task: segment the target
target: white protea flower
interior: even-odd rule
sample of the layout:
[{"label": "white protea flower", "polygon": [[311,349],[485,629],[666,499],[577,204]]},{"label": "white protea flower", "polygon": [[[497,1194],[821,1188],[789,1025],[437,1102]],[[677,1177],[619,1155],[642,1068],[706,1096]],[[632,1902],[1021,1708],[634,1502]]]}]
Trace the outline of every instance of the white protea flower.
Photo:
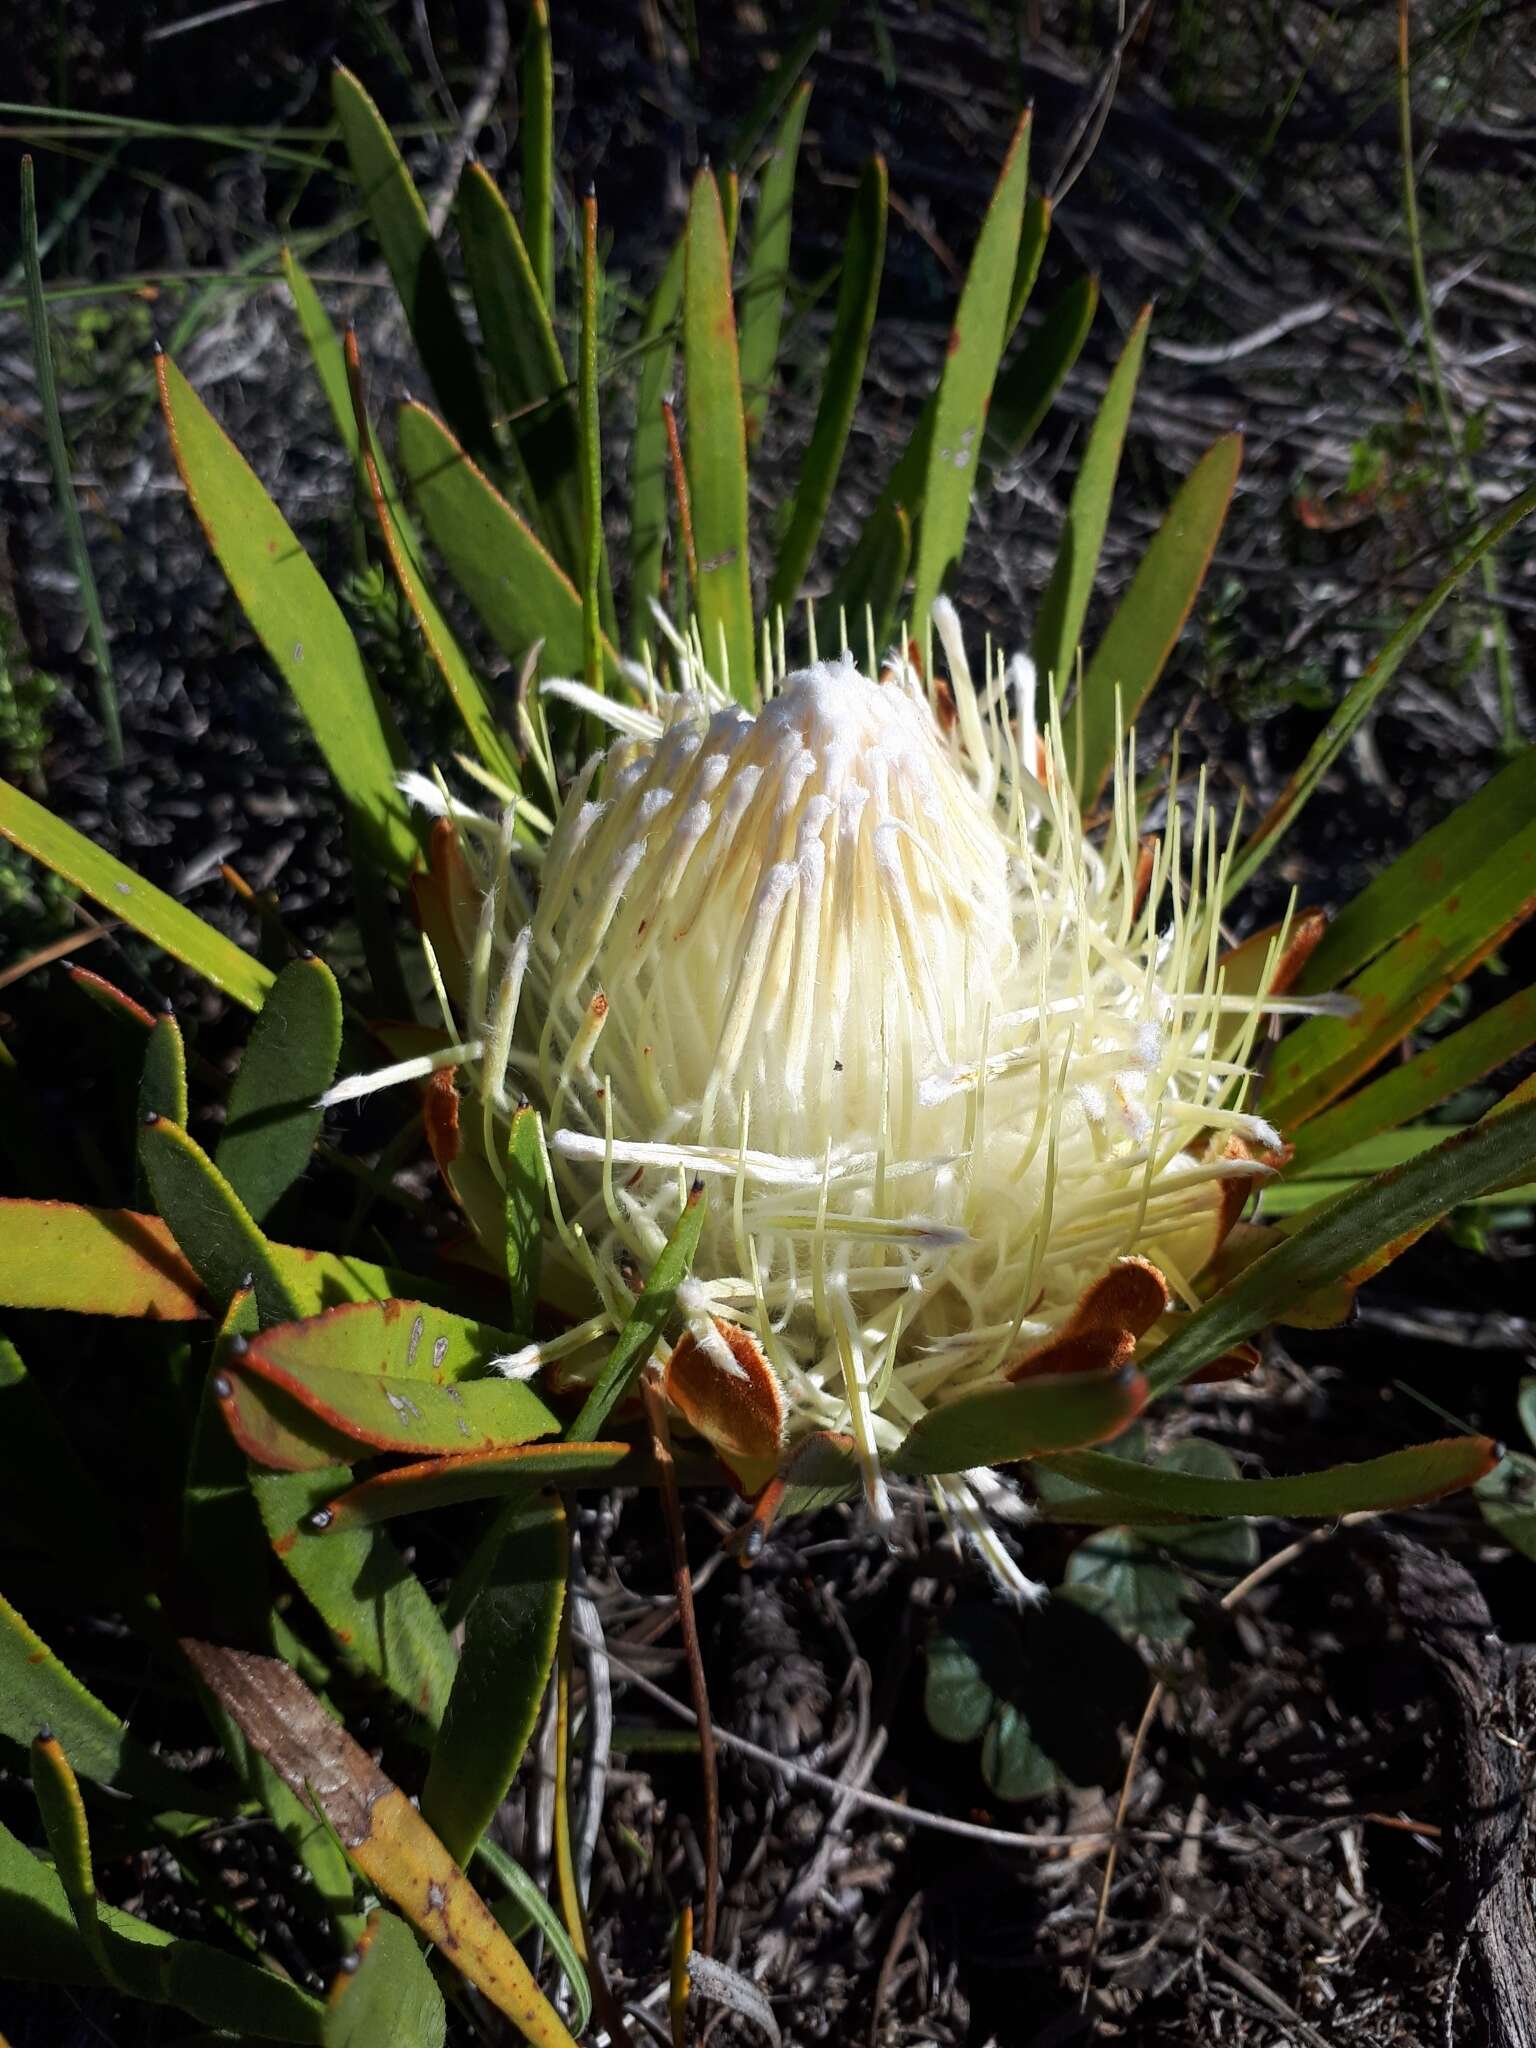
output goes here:
[{"label": "white protea flower", "polygon": [[[545,822],[526,803],[495,824],[413,777],[459,849],[438,881],[437,979],[455,1044],[374,1080],[458,1064],[477,1094],[485,1165],[500,1175],[508,1120],[523,1098],[543,1115],[553,1217],[546,1271],[575,1328],[506,1362],[510,1370],[596,1365],[699,1178],[711,1192],[666,1385],[678,1407],[716,1442],[749,1490],[764,1482],[783,1445],[819,1429],[851,1434],[876,1514],[888,1512],[880,1460],[933,1405],[1105,1338],[1082,1306],[1129,1259],[1143,1305],[1103,1352],[1120,1360],[1172,1298],[1187,1301],[1278,1136],[1243,1106],[1250,1052],[1286,934],[1276,934],[1258,995],[1225,993],[1219,924],[1226,860],[1202,783],[1188,824],[1174,805],[1158,838],[1140,838],[1127,744],[1101,844],[1084,837],[1059,726],[1037,719],[1031,664],[990,658],[977,687],[951,606],[933,611],[950,678],[929,688],[902,658],[872,679],[846,655],[787,673],[781,643],[756,714],[727,697],[690,646],[674,640],[677,691],[646,684],[644,708],[616,704],[568,683],[545,686],[617,729]],[[950,1521],[977,1534],[987,1486],[972,1473],[940,1488]]]}]

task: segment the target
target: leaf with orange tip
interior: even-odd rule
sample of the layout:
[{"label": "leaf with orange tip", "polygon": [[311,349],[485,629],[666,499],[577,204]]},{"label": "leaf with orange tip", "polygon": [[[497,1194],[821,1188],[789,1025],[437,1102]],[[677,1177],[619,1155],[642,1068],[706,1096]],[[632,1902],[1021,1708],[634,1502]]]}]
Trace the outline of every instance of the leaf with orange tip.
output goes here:
[{"label": "leaf with orange tip", "polygon": [[407,1513],[416,1513],[477,1500],[502,1497],[547,1483],[566,1483],[603,1478],[606,1483],[640,1483],[650,1476],[646,1459],[626,1440],[542,1443],[484,1452],[434,1458],[385,1470],[321,1505],[315,1525],[335,1530],[370,1526]]},{"label": "leaf with orange tip", "polygon": [[69,981],[83,993],[113,1014],[127,1018],[147,1030],[154,1028],[155,1018],[148,1010],[106,978],[89,969],[76,965],[71,965],[63,969]]},{"label": "leaf with orange tip", "polygon": [[196,1672],[293,1792],[316,1803],[367,1880],[399,1909],[451,1965],[538,2048],[576,2048],[571,2036],[539,1989],[530,1970],[452,1857],[406,1796],[330,1714],[291,1668],[278,1660],[184,1638],[181,1648]]}]

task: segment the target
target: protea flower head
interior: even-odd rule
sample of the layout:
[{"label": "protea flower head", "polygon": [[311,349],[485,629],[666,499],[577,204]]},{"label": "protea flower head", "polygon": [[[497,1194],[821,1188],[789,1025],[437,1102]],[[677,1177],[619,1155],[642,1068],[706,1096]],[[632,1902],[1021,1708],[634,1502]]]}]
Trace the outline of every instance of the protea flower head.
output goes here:
[{"label": "protea flower head", "polygon": [[[1128,743],[1101,838],[1084,836],[1060,724],[1038,719],[1031,664],[991,658],[974,679],[951,606],[933,613],[948,679],[927,683],[904,657],[869,675],[847,654],[788,672],[781,647],[755,712],[731,700],[706,672],[696,641],[672,646],[679,685],[626,707],[567,683],[544,686],[610,723],[613,742],[586,762],[549,819],[486,821],[419,776],[411,786],[446,817],[439,955],[456,947],[462,1025],[447,1053],[477,1094],[486,1162],[499,1173],[507,1122],[522,1099],[542,1113],[552,1208],[546,1271],[575,1328],[504,1363],[512,1371],[596,1365],[697,1182],[710,1197],[665,1388],[753,1490],[795,1440],[819,1429],[851,1435],[876,1514],[888,1513],[881,1459],[933,1405],[1009,1375],[1121,1359],[1171,1302],[1187,1301],[1279,1137],[1243,1107],[1249,1052],[1272,995],[1226,992],[1219,925],[1226,862],[1202,782],[1189,820],[1174,804],[1158,837],[1139,834]],[[1084,1323],[1080,1305],[1130,1261],[1140,1307],[1107,1337]],[[968,1517],[976,1496],[961,1474],[942,1487],[947,1507]]]}]

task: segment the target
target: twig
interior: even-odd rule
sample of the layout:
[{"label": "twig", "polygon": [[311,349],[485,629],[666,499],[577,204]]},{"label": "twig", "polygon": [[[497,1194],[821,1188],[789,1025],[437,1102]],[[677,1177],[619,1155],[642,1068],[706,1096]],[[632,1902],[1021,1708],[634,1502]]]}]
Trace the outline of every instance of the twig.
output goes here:
[{"label": "twig", "polygon": [[719,1809],[717,1755],[703,1661],[698,1638],[691,1578],[682,1523],[680,1501],[665,1404],[654,1378],[647,1372],[640,1382],[660,1478],[661,1499],[671,1548],[679,1628],[685,1652],[699,1742],[704,1801],[705,1896],[698,1947],[705,1956],[712,1954],[715,1942],[719,1883]]},{"label": "twig", "polygon": [[114,922],[94,925],[69,933],[15,962],[0,972],[0,990],[24,978],[33,972],[73,953],[116,930]]},{"label": "twig", "polygon": [[1219,1969],[1263,2008],[1294,2030],[1297,2037],[1311,2048],[1332,2048],[1326,2037],[1313,2028],[1261,1979],[1207,1939],[1204,1945],[1205,1952],[1214,1959]]},{"label": "twig", "polygon": [[[486,50],[471,100],[459,124],[428,207],[429,226],[435,239],[443,233],[466,162],[477,135],[488,119],[506,73],[510,51],[509,24],[504,0],[486,0]],[[417,0],[417,25],[423,53],[440,96],[450,113],[454,111],[453,101],[438,63],[424,0]]]}]

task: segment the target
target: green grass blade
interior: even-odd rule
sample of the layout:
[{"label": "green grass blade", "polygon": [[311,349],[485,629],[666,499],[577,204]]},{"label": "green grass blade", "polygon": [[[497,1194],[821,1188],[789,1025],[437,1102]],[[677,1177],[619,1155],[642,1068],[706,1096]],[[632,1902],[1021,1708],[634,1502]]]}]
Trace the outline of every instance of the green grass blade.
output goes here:
[{"label": "green grass blade", "polygon": [[1069,749],[1075,756],[1077,795],[1085,810],[1093,806],[1111,772],[1118,738],[1133,725],[1157,681],[1183,629],[1202,584],[1227,513],[1242,457],[1243,437],[1236,433],[1223,437],[1208,450],[1184,482],[1144,554],[1085,671],[1080,697],[1069,723]]},{"label": "green grass blade", "polygon": [[740,297],[740,370],[748,444],[754,447],[762,436],[776,367],[789,272],[794,187],[801,138],[812,89],[808,82],[796,87],[761,175],[751,248]]},{"label": "green grass blade", "polygon": [[257,1224],[306,1168],[324,1116],[315,1103],[334,1078],[341,1043],[342,1007],[339,989],[330,969],[317,957],[293,961],[281,971],[254,1026],[230,1094],[225,1124],[214,1161]]},{"label": "green grass blade", "polygon": [[748,539],[746,446],[728,244],[717,182],[706,168],[695,177],[688,220],[683,305],[688,477],[699,566],[697,616],[706,662],[712,673],[744,704],[754,701],[756,656]]},{"label": "green grass blade", "polygon": [[1001,371],[994,387],[983,449],[983,466],[988,469],[1017,457],[1037,432],[1084,345],[1097,309],[1099,290],[1097,278],[1087,274],[1068,287],[1029,336],[1016,357]]},{"label": "green grass blade", "polygon": [[1490,848],[1506,845],[1536,813],[1536,746],[1527,748],[1369,883],[1365,889],[1332,918],[1296,985],[1306,995],[1332,989],[1360,970],[1411,929],[1427,907],[1455,889],[1483,863]]},{"label": "green grass blade", "polygon": [[924,635],[933,601],[940,593],[948,568],[962,553],[989,402],[1000,359],[1008,338],[1026,195],[1031,117],[1026,113],[1018,124],[980,231],[952,328],[940,385],[925,478],[922,516],[918,530],[911,619],[919,639]]},{"label": "green grass blade", "polygon": [[883,270],[888,201],[888,178],[884,160],[876,155],[865,170],[856,196],[845,249],[842,276],[822,393],[767,601],[769,613],[792,604],[814,553],[838,476],[862,381]]},{"label": "green grass blade", "polygon": [[487,1581],[469,1609],[458,1670],[421,1795],[421,1812],[460,1864],[465,1866],[509,1788],[530,1740],[554,1659],[566,1587],[568,1541],[565,1514],[558,1500],[546,1498],[513,1513]]},{"label": "green grass blade", "polygon": [[370,219],[432,389],[460,441],[483,463],[495,464],[496,446],[478,365],[454,299],[452,288],[417,188],[377,107],[352,72],[338,65],[332,79],[333,102],[360,199]]},{"label": "green grass blade", "polygon": [[[433,414],[412,401],[401,409],[398,431],[399,460],[429,535],[461,590],[497,645],[518,664],[542,641],[544,673],[580,677],[583,664],[583,610],[579,591],[533,533]],[[605,640],[602,650],[605,673],[611,683],[619,677],[618,658]]]},{"label": "green grass blade", "polygon": [[1037,620],[1032,651],[1038,671],[1060,701],[1065,699],[1075,666],[1090,594],[1094,583],[1143,354],[1151,310],[1145,306],[1133,326],[1091,429],[1071,497],[1060,546]]},{"label": "green grass blade", "polygon": [[122,768],[124,757],[119,705],[106,630],[74,489],[72,466],[59,406],[42,279],[32,158],[27,154],[21,164],[22,251],[30,332],[42,415],[59,510],[78,587],[96,679],[97,700],[112,768]]},{"label": "green grass blade", "polygon": [[0,835],[75,885],[109,912],[249,1009],[258,1010],[274,978],[270,970],[184,906],[156,888],[21,791],[0,780]]},{"label": "green grass blade", "polygon": [[410,764],[397,729],[337,602],[256,476],[169,358],[156,358],[161,401],[174,458],[196,515],[250,625],[290,688],[362,832],[370,856],[385,873],[402,880],[415,862],[418,846],[405,801],[394,785],[397,773]]},{"label": "green grass blade", "polygon": [[520,59],[519,90],[523,232],[533,271],[545,308],[552,318],[555,308],[554,174],[553,167],[553,83],[552,50],[547,0],[531,0]]},{"label": "green grass blade", "polygon": [[651,606],[661,598],[668,523],[670,464],[662,405],[672,388],[676,362],[678,321],[682,305],[686,236],[675,245],[646,309],[638,345],[642,357],[637,384],[635,424],[630,453],[629,484],[631,526],[629,632],[631,652],[638,655],[654,634]]},{"label": "green grass blade", "polygon": [[1395,674],[1399,666],[1465,576],[1536,507],[1535,484],[1517,496],[1467,550],[1392,636],[1341,702],[1305,758],[1236,856],[1228,875],[1227,901],[1242,889],[1273,852],[1281,837],[1293,826],[1309,798]]},{"label": "green grass blade", "polygon": [[1312,1173],[1371,1138],[1398,1130],[1459,1091],[1470,1086],[1536,1044],[1536,989],[1524,989],[1382,1076],[1305,1124],[1295,1135],[1293,1157],[1287,1168],[1287,1178]]},{"label": "green grass blade", "polygon": [[1222,1478],[1141,1463],[1092,1450],[1050,1456],[1041,1461],[1048,1471],[1089,1490],[1083,1502],[1054,1496],[1044,1510],[1054,1520],[1177,1522],[1193,1517],[1277,1516],[1326,1519],[1349,1513],[1383,1511],[1424,1503],[1477,1482],[1496,1462],[1493,1445],[1486,1437],[1466,1436],[1401,1449],[1373,1459],[1305,1473],[1268,1478]]},{"label": "green grass blade", "polygon": [[705,1217],[707,1197],[702,1189],[696,1187],[634,1304],[611,1353],[577,1417],[565,1434],[571,1445],[595,1441],[606,1419],[630,1388],[649,1359],[674,1304],[676,1291],[691,1267]]},{"label": "green grass blade", "polygon": [[1508,1108],[1339,1198],[1250,1266],[1190,1317],[1148,1363],[1147,1376],[1154,1393],[1164,1393],[1274,1319],[1295,1299],[1348,1276],[1384,1248],[1417,1235],[1455,1207],[1525,1175],[1536,1161],[1536,1100]]}]

